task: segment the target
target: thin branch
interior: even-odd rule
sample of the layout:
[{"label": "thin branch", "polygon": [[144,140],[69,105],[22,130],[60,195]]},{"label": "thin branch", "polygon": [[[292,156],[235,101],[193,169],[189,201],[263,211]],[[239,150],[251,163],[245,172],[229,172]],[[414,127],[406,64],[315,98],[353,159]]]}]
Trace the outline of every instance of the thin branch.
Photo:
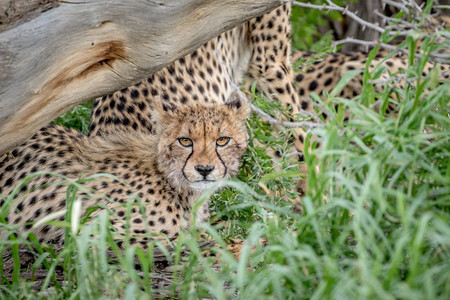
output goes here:
[{"label": "thin branch", "polygon": [[389,44],[384,43],[380,43],[376,41],[368,41],[357,39],[351,37],[347,37],[347,38],[341,40],[333,41],[332,44],[333,47],[336,47],[342,44],[348,43],[352,43],[361,45],[369,47],[371,46],[374,47],[378,45],[389,50],[401,52],[405,54],[408,52],[406,50],[399,48],[396,47]]},{"label": "thin branch", "polygon": [[383,4],[383,10],[385,6],[385,5],[389,5],[397,8],[408,14],[409,14],[409,10],[406,5],[395,1],[387,0],[382,0]]},{"label": "thin branch", "polygon": [[[390,82],[394,82],[396,83],[400,82],[404,80],[412,85],[419,77],[416,76],[407,78],[407,74],[401,74],[396,76],[391,76],[387,78],[371,80],[369,80],[370,85],[371,84],[380,84],[384,86],[385,85]],[[438,75],[438,78],[448,78],[449,75],[450,77],[450,70],[448,70],[443,72]],[[421,76],[421,80],[425,78],[425,76]]]},{"label": "thin branch", "polygon": [[[332,42],[332,46],[335,47],[342,44],[348,43],[352,43],[362,45],[368,47],[374,47],[378,45],[383,48],[400,53],[406,55],[408,54],[408,50],[394,46],[389,44],[383,43],[376,41],[368,41],[356,39],[351,37],[347,37],[347,38],[340,40]],[[430,54],[430,60],[439,63],[446,64],[450,64],[450,53],[440,53],[434,52]],[[418,58],[422,58],[422,55],[417,53],[414,55]]]},{"label": "thin branch", "polygon": [[[170,284],[174,283],[173,282],[172,280],[163,274],[161,273],[147,273],[150,279],[160,280],[161,281],[165,281]],[[140,277],[144,277],[144,272],[135,270],[137,271],[135,271]]]},{"label": "thin branch", "polygon": [[424,7],[425,3],[424,1],[420,6],[414,1],[409,1],[410,4],[412,8],[413,8],[421,14],[423,13],[422,7]]},{"label": "thin branch", "polygon": [[377,10],[374,11],[374,12],[378,17],[382,18],[385,23],[394,23],[394,26],[400,24],[402,24],[408,27],[416,29],[419,27],[415,26],[417,25],[402,19],[398,19],[390,17],[387,16],[381,13]]},{"label": "thin branch", "polygon": [[327,1],[329,5],[314,5],[316,4],[298,2],[293,0],[282,0],[282,2],[288,2],[301,7],[323,10],[340,11],[343,15],[347,15],[351,18],[365,27],[371,28],[372,29],[381,33],[385,33],[385,29],[376,24],[371,23],[361,18],[354,13],[348,10],[348,6],[344,7],[341,7],[332,2],[333,1],[327,0]]},{"label": "thin branch", "polygon": [[286,157],[291,157],[300,155],[304,155],[304,153],[297,151],[293,151],[291,152],[290,152],[284,155]]},{"label": "thin branch", "polygon": [[[331,0],[327,0],[328,5],[314,5],[316,4],[298,2],[294,0],[281,0],[282,3],[287,2],[300,7],[316,9],[321,10],[325,10],[338,11],[354,20],[361,25],[363,30],[367,27],[372,29],[380,33],[383,33],[387,31],[390,36],[406,36],[411,33],[411,29],[403,30],[396,30],[394,31],[389,28],[385,28],[381,27],[378,23],[372,23],[363,19],[353,12],[348,10],[348,6],[344,7],[339,6],[332,1]],[[383,5],[389,4],[400,9],[404,11],[409,15],[412,10],[417,13],[414,15],[422,15],[423,13],[421,7],[417,5],[414,1],[411,1],[413,4],[406,3],[405,1],[401,1],[404,3],[395,2],[390,0],[383,0]],[[381,16],[375,11],[376,14],[384,19],[384,21],[389,20],[395,23],[401,22],[409,25],[413,28],[417,28],[416,25],[403,20],[399,20],[394,18],[389,18],[385,16]],[[430,23],[430,16],[426,16],[426,18]],[[397,28],[393,23],[390,27]]]},{"label": "thin branch", "polygon": [[[299,114],[300,113],[312,118],[315,122],[320,123],[322,123],[322,121],[317,115],[314,111],[309,111],[303,110],[300,106],[299,110]],[[305,101],[312,104],[313,107],[319,107],[319,109],[321,109],[323,108],[309,97],[302,97],[302,101]]]},{"label": "thin branch", "polygon": [[247,97],[240,91],[238,91],[239,95],[242,100],[246,99],[246,100],[249,104],[252,110],[258,114],[261,117],[267,121],[272,125],[280,125],[289,128],[303,127],[312,128],[322,128],[324,124],[319,124],[315,122],[310,122],[306,121],[300,122],[296,122],[282,121],[274,118],[268,114],[263,111],[255,105],[249,101]]}]

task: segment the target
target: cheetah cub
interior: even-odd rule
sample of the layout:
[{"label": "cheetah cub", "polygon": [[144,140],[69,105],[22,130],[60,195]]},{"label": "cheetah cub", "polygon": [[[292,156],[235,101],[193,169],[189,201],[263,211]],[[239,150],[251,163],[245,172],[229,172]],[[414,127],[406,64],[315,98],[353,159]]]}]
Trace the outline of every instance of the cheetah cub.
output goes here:
[{"label": "cheetah cub", "polygon": [[[67,182],[60,177],[44,174],[35,177],[22,188],[11,202],[5,200],[26,175],[39,171],[51,171],[75,180],[99,173],[109,173],[117,178],[104,176],[99,180],[88,181],[84,185],[87,189],[79,188],[77,198],[82,199],[82,211],[89,207],[98,206],[92,216],[105,209],[110,210],[111,222],[118,233],[119,241],[127,229],[132,233],[131,243],[145,248],[152,234],[164,233],[169,239],[175,239],[180,229],[188,226],[192,220],[192,208],[203,192],[217,182],[228,178],[238,172],[241,157],[248,145],[248,135],[244,121],[249,116],[249,106],[234,93],[226,104],[206,104],[177,107],[173,109],[155,100],[156,136],[134,132],[117,132],[113,134],[88,138],[73,130],[60,127],[46,127],[29,140],[0,161],[0,199],[2,208],[9,209],[8,223],[21,232],[31,230],[41,242],[62,244],[65,229],[44,224],[36,227],[32,224],[53,212],[65,209],[66,201]],[[208,203],[204,203],[197,211],[197,221],[202,222],[209,218]],[[10,231],[3,230],[2,237]],[[130,200],[133,206],[127,208]]]}]

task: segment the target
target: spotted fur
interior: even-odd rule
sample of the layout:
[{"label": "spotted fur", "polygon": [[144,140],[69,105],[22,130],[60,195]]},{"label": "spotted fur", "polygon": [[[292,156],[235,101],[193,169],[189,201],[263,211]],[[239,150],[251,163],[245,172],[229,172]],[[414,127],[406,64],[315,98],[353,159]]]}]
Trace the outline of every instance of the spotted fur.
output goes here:
[{"label": "spotted fur", "polygon": [[[286,3],[273,11],[260,17],[251,20],[211,40],[190,54],[176,61],[137,84],[96,100],[92,112],[89,135],[93,136],[104,132],[113,131],[119,128],[130,131],[152,133],[155,124],[152,120],[153,102],[160,101],[167,110],[174,110],[197,103],[223,103],[235,89],[234,84],[240,84],[245,77],[247,82],[257,81],[258,89],[280,101],[290,108],[293,116],[298,115],[300,105],[299,96],[294,80],[289,56],[291,52],[290,45],[290,4]],[[297,149],[302,150],[302,144],[297,134],[295,138]],[[306,135],[301,129],[297,129],[299,135]]]},{"label": "spotted fur", "polygon": [[[290,4],[286,3],[273,11],[243,24],[218,36],[188,55],[176,61],[137,84],[96,100],[93,109],[90,126],[89,135],[93,136],[119,128],[124,130],[151,133],[156,125],[152,119],[153,104],[160,101],[167,110],[174,110],[197,103],[222,103],[234,91],[233,83],[241,84],[244,79],[246,91],[255,80],[258,90],[280,102],[289,110],[290,120],[294,120],[305,112],[315,113],[314,104],[308,96],[313,92],[321,95],[323,91],[330,91],[349,70],[364,70],[367,53],[340,53],[323,56],[311,63],[293,71],[291,61],[295,62],[301,58],[309,58],[312,53],[306,52],[297,52],[291,55],[290,42],[290,26],[289,22]],[[402,57],[393,57],[385,60],[386,53],[381,51],[371,64],[369,71],[381,64],[387,69],[382,78],[406,68],[406,59]],[[352,79],[339,95],[350,99],[362,92],[362,74]],[[306,132],[300,128],[295,128],[293,139],[295,148],[300,154],[297,158],[302,161]],[[298,189],[302,194],[306,187],[301,184]],[[302,172],[306,174],[305,165],[300,165]],[[428,64],[426,70],[432,68],[433,64]],[[327,113],[322,113],[323,118],[327,119]]]},{"label": "spotted fur", "polygon": [[[362,93],[362,74],[365,69],[365,65],[368,58],[368,53],[363,52],[335,53],[320,56],[316,58],[311,58],[317,53],[302,51],[297,51],[292,56],[292,60],[295,65],[301,59],[308,60],[308,64],[303,64],[294,69],[295,79],[298,89],[301,110],[313,112],[313,106],[309,95],[313,92],[321,96],[324,91],[330,92],[345,75],[350,71],[360,71],[361,73],[352,78],[344,87],[341,91],[338,96],[343,98],[352,99]],[[371,72],[376,68],[383,68],[384,70],[379,79],[386,80],[387,84],[392,84],[388,87],[404,88],[405,80],[400,80],[394,85],[387,80],[389,78],[393,76],[397,76],[407,69],[408,65],[407,57],[404,55],[390,55],[385,51],[379,51],[368,67],[368,71]],[[436,65],[427,61],[422,76],[426,76]],[[375,92],[382,92],[386,86],[381,84],[374,84]],[[450,69],[448,65],[439,65],[439,72],[444,72]],[[448,73],[441,78],[448,81],[449,75]],[[394,105],[389,105],[388,111],[393,109]],[[396,98],[394,93],[391,97]],[[327,115],[323,115],[326,120]]]},{"label": "spotted fur", "polygon": [[[241,156],[246,149],[248,137],[244,121],[249,112],[248,106],[233,95],[232,99],[224,104],[206,103],[183,107],[177,110],[166,110],[164,105],[156,105],[152,117],[156,119],[155,134],[139,132],[121,132],[89,138],[73,130],[60,127],[48,127],[41,130],[28,141],[0,160],[0,206],[10,205],[7,219],[9,224],[21,232],[29,230],[35,233],[40,242],[63,243],[64,228],[44,224],[35,228],[33,224],[44,217],[67,207],[66,192],[68,183],[61,177],[48,174],[38,175],[21,187],[12,201],[4,202],[25,177],[37,171],[46,171],[60,174],[71,180],[77,180],[99,173],[112,174],[116,179],[109,177],[88,181],[77,191],[77,198],[82,199],[83,212],[88,207],[99,206],[94,215],[106,210],[111,211],[110,219],[120,238],[124,235],[128,227],[133,237],[131,243],[146,248],[150,234],[164,234],[170,239],[175,239],[180,230],[192,222],[192,208],[204,190],[216,183],[237,173]],[[209,219],[208,203],[204,203],[197,212],[197,222]],[[186,146],[181,143],[182,138],[190,140],[192,145]],[[126,209],[128,201],[132,202],[130,212]]]}]

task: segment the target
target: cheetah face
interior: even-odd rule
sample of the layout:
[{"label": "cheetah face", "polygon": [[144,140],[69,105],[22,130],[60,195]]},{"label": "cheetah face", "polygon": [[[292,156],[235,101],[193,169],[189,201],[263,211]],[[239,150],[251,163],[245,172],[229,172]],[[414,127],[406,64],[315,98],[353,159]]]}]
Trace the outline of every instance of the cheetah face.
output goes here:
[{"label": "cheetah face", "polygon": [[[212,132],[207,132],[203,135],[200,129],[196,132],[190,135],[193,139],[184,137],[178,138],[178,144],[182,147],[181,151],[185,152],[185,162],[181,170],[183,177],[191,188],[198,190],[206,189],[213,183],[236,173],[235,167],[237,158],[232,155],[234,154],[225,148],[231,147],[237,142],[227,135],[230,135],[229,130],[223,130],[222,133],[218,130],[212,130]],[[228,166],[233,169],[228,170]],[[240,163],[237,160],[237,165]]]},{"label": "cheetah face", "polygon": [[241,157],[248,145],[248,136],[244,121],[248,114],[248,106],[239,100],[235,99],[227,104],[203,105],[193,106],[175,111],[168,109],[164,112],[158,111],[159,119],[157,124],[161,124],[161,128],[159,133],[158,158],[159,169],[164,171],[174,187],[188,187],[195,190],[203,190],[208,188],[216,182],[230,177],[238,172]]}]

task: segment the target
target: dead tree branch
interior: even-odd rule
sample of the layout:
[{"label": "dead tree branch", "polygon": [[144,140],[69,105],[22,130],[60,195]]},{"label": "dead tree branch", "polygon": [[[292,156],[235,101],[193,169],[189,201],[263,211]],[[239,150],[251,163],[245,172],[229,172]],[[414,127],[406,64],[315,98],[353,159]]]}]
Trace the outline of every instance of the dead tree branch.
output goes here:
[{"label": "dead tree branch", "polygon": [[[38,130],[63,113],[81,102],[105,95],[134,84],[175,60],[191,52],[220,33],[253,18],[272,10],[281,4],[279,0],[265,0],[243,1],[232,0],[216,1],[186,0],[167,0],[163,1],[129,0],[114,1],[100,0],[93,1],[73,0],[69,1],[45,0],[13,0],[0,3],[0,15],[5,5],[16,6],[20,3],[56,3],[47,10],[39,10],[32,7],[24,12],[23,21],[6,28],[0,28],[0,109],[0,155],[20,144]],[[8,18],[0,18],[4,22],[10,22]],[[30,16],[31,12],[39,12]]]}]

